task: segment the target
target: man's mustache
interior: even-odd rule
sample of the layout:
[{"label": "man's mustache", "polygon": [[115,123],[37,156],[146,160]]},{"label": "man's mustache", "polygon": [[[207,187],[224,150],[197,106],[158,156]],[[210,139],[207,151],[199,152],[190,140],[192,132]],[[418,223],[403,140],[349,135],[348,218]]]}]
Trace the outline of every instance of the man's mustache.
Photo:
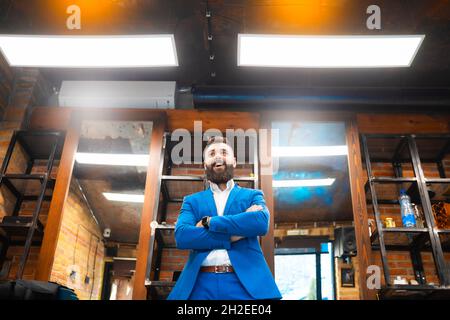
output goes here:
[{"label": "man's mustache", "polygon": [[217,159],[219,160],[213,162],[211,165],[211,167],[213,167],[217,165],[226,165],[225,161],[221,159]]}]

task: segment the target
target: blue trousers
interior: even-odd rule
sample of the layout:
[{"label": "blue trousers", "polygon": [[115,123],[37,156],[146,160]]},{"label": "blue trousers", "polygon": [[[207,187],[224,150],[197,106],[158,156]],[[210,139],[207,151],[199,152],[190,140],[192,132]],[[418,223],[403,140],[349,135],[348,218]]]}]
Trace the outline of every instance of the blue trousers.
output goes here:
[{"label": "blue trousers", "polygon": [[237,273],[221,273],[199,272],[193,289],[189,298],[189,300],[254,300],[242,285],[236,274]]}]

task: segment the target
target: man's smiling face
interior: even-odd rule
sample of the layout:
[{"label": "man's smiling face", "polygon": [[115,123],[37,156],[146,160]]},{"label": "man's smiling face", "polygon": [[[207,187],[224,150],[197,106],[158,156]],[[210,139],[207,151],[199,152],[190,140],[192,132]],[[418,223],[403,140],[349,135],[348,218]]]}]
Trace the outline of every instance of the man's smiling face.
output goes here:
[{"label": "man's smiling face", "polygon": [[207,146],[204,152],[204,167],[206,171],[208,180],[212,181],[212,182],[217,184],[221,183],[225,183],[229,180],[233,178],[233,170],[236,166],[236,161],[232,148],[228,144],[224,143],[214,143],[208,146]]}]

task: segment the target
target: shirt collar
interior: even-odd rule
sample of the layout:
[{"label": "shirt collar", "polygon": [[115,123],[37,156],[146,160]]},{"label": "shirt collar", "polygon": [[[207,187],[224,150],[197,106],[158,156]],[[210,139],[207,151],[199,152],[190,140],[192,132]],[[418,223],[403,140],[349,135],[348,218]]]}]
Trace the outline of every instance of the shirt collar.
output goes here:
[{"label": "shirt collar", "polygon": [[217,184],[214,183],[210,181],[209,183],[210,185],[211,190],[215,193],[220,192],[226,191],[230,191],[234,186],[235,184],[233,179],[231,179],[227,182],[226,187],[226,189],[222,191]]}]

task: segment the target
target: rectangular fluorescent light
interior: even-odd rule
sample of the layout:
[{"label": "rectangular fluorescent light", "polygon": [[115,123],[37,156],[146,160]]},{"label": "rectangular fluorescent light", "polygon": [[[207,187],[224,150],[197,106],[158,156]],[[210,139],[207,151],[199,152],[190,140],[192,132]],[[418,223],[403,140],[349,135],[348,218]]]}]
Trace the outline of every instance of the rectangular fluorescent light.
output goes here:
[{"label": "rectangular fluorescent light", "polygon": [[144,201],[144,195],[132,194],[113,193],[109,193],[105,192],[103,194],[107,200],[113,201],[126,202],[139,203],[143,203]]},{"label": "rectangular fluorescent light", "polygon": [[0,35],[0,48],[9,64],[14,67],[42,67],[55,68],[59,67],[74,68],[122,68],[178,66],[174,35],[144,35],[122,36],[47,36],[25,35]]},{"label": "rectangular fluorescent light", "polygon": [[149,155],[141,154],[118,154],[96,153],[85,153],[77,152],[75,156],[76,161],[81,164],[107,165],[124,166],[140,166],[144,167],[148,166],[149,159]]},{"label": "rectangular fluorescent light", "polygon": [[421,35],[403,35],[347,36],[312,36],[278,35],[238,34],[238,66],[282,67],[303,68],[367,68],[390,67],[409,67],[413,60],[425,36]]},{"label": "rectangular fluorescent light", "polygon": [[333,184],[335,180],[334,178],[329,178],[325,179],[312,179],[290,180],[273,180],[272,185],[272,186],[276,188],[291,187],[308,187],[325,186],[329,186]]},{"label": "rectangular fluorescent light", "polygon": [[334,156],[347,155],[348,149],[346,145],[340,146],[323,146],[301,147],[284,147],[276,146],[272,148],[272,153],[274,157],[303,157],[326,156]]}]

